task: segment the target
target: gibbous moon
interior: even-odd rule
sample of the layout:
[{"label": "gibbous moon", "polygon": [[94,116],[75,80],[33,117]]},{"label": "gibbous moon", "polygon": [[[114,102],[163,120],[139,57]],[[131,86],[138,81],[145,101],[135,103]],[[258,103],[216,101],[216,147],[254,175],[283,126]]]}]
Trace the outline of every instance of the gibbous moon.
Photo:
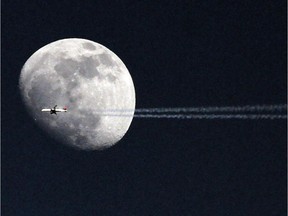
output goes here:
[{"label": "gibbous moon", "polygon": [[[19,82],[21,93],[26,107],[36,123],[53,137],[63,143],[84,150],[100,150],[110,147],[119,141],[126,133],[132,121],[135,108],[135,92],[133,82],[128,70],[119,57],[107,48],[100,44],[89,40],[72,38],[60,40],[51,43],[41,48],[37,51],[27,60],[22,69]],[[124,117],[116,116],[106,116],[101,114],[100,110],[114,110],[117,109],[132,110],[131,115]],[[68,111],[65,113],[57,113],[57,115],[52,115],[48,112],[40,112],[44,108],[53,108],[55,104],[59,109],[67,105]]]}]

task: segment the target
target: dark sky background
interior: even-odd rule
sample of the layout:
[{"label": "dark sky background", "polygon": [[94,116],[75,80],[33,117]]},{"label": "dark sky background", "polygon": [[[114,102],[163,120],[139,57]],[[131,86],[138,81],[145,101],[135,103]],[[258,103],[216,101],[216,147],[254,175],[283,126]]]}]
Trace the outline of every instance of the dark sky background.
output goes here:
[{"label": "dark sky background", "polygon": [[20,71],[26,60],[37,50],[48,43],[61,39],[75,37],[89,39],[102,44],[117,54],[127,66],[133,79],[136,91],[137,108],[156,107],[230,106],[264,104],[287,104],[287,64],[286,1],[253,0],[235,1],[116,1],[64,1],[54,0],[44,1],[2,0],[2,109],[2,198],[2,216],[14,216],[135,215],[195,215],[199,216],[248,215],[286,215],[287,175],[286,120],[186,120],[164,119],[134,119],[128,132],[120,142],[110,149],[92,152],[78,151],[58,143],[39,129],[28,115],[21,100],[18,85]]}]

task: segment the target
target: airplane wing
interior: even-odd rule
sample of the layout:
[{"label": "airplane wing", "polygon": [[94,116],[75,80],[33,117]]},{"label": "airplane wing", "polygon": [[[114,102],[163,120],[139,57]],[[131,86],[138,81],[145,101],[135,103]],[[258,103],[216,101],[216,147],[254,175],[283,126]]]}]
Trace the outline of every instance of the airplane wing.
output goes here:
[{"label": "airplane wing", "polygon": [[51,109],[43,109],[40,111],[45,112],[50,112]]},{"label": "airplane wing", "polygon": [[57,113],[58,112],[67,112],[67,109],[55,109]]}]

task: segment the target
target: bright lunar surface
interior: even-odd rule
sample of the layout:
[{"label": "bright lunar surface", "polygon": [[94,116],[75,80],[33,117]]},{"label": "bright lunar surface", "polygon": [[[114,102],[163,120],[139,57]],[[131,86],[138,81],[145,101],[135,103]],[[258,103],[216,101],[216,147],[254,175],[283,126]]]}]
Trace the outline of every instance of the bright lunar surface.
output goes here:
[{"label": "bright lunar surface", "polygon": [[[118,56],[104,46],[92,41],[84,39],[63,39],[49,44],[36,51],[27,61],[22,69],[19,82],[22,96],[28,111],[36,122],[38,124],[53,137],[65,144],[84,150],[98,150],[107,148],[118,142],[124,135],[127,131],[131,123],[135,108],[135,92],[133,82],[128,70]],[[102,110],[131,110],[130,114],[125,117],[117,115],[103,115]],[[67,106],[68,112],[58,112],[57,115],[51,115],[50,112],[40,112],[44,108],[53,108],[56,104],[58,109]]]}]

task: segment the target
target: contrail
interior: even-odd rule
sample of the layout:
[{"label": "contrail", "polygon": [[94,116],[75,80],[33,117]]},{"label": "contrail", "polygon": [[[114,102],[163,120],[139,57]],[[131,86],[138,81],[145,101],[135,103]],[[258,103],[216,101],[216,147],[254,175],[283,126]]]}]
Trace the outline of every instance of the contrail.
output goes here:
[{"label": "contrail", "polygon": [[167,119],[223,119],[248,119],[252,120],[263,119],[273,120],[278,119],[287,119],[287,104],[283,104],[279,105],[258,105],[234,106],[212,107],[202,107],[162,108],[143,108],[132,110],[134,109],[114,109],[98,110],[98,113],[103,116],[120,117],[148,118]]},{"label": "contrail", "polygon": [[179,114],[173,115],[137,115],[137,114],[133,116],[137,118],[159,118],[178,119],[224,119],[249,119],[271,119],[269,120],[278,119],[287,119],[287,115],[271,115],[265,114],[267,115],[248,114],[223,114],[217,115],[217,114],[191,115],[183,115]]},{"label": "contrail", "polygon": [[244,119],[242,120],[248,119],[252,120],[261,119],[266,119],[270,120],[279,119],[287,119],[287,115],[282,115],[262,114],[137,114],[133,115],[125,114],[110,114],[108,115],[106,114],[101,116],[118,117],[127,117],[142,118],[171,119],[205,119],[209,120],[216,119],[223,119],[221,120],[230,119]]},{"label": "contrail", "polygon": [[[234,106],[212,107],[192,107],[164,108],[141,108],[135,109],[135,112],[136,113],[182,113],[180,112],[186,113],[190,112],[201,113],[225,112],[234,112],[232,113],[239,112],[282,112],[287,111],[287,104],[282,104],[280,105],[254,105],[238,106]],[[108,113],[112,113],[116,112],[121,113],[133,112],[134,110],[134,109],[108,109],[104,110],[98,110],[101,112]]]}]

